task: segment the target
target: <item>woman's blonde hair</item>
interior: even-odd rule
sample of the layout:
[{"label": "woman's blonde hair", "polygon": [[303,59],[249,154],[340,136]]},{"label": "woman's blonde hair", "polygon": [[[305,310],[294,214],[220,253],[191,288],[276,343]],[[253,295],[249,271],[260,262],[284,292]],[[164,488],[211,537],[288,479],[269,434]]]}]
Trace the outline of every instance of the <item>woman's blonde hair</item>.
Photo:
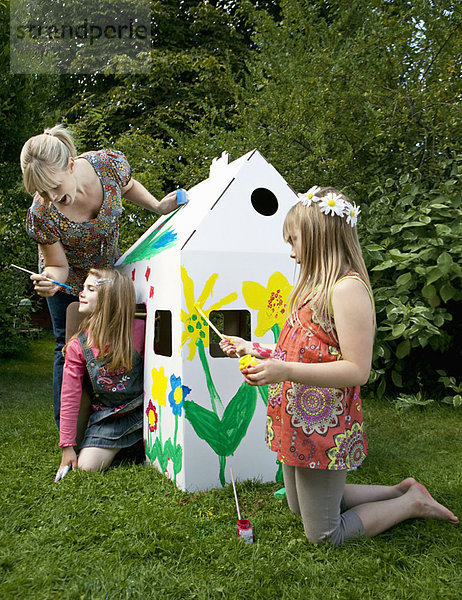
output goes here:
[{"label": "woman's blonde hair", "polygon": [[94,268],[89,271],[88,275],[96,278],[98,294],[95,311],[84,319],[79,329],[78,334],[88,329],[87,342],[87,347],[93,346],[98,349],[98,358],[106,360],[106,367],[108,371],[116,371],[123,368],[128,371],[132,368],[133,340],[133,322],[135,314],[136,302],[135,290],[132,280],[125,274],[115,270]]},{"label": "woman's blonde hair", "polygon": [[20,157],[21,168],[23,175],[23,181],[26,191],[31,194],[40,193],[58,186],[57,176],[60,172],[67,171],[69,167],[69,158],[78,155],[70,132],[62,125],[57,125],[50,129],[45,129],[44,133],[31,137],[23,146]]},{"label": "woman's blonde hair", "polygon": [[[331,304],[331,299],[334,286],[341,277],[352,272],[358,273],[370,287],[369,278],[360,247],[356,229],[346,222],[346,218],[322,213],[317,203],[313,203],[309,206],[304,206],[302,202],[297,202],[289,211],[285,219],[283,230],[284,240],[292,244],[293,235],[299,235],[301,251],[299,276],[289,299],[289,312],[292,320],[297,319],[296,314],[301,305],[307,301],[319,322],[331,325],[333,318]],[[340,194],[344,201],[350,201],[345,195],[330,187],[321,188],[315,195],[320,199],[330,193]]]}]

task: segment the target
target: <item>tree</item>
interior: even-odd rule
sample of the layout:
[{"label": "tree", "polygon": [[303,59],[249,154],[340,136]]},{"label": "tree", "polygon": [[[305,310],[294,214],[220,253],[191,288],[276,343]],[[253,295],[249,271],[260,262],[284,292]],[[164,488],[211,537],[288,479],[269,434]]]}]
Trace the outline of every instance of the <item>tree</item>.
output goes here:
[{"label": "tree", "polygon": [[429,365],[435,364],[435,353],[441,354],[438,363],[453,371],[460,363],[460,350],[456,341],[460,332],[461,270],[462,246],[457,242],[461,218],[460,193],[460,156],[455,155],[461,144],[461,115],[458,101],[461,91],[461,16],[459,4],[451,1],[399,0],[360,2],[356,0],[288,0],[282,4],[281,20],[276,21],[263,11],[252,11],[256,31],[254,40],[259,52],[250,63],[240,125],[236,131],[246,145],[259,147],[298,191],[314,185],[337,185],[362,206],[362,241],[376,294],[379,321],[375,379],[382,394],[387,381],[397,386],[434,385],[438,375]]}]

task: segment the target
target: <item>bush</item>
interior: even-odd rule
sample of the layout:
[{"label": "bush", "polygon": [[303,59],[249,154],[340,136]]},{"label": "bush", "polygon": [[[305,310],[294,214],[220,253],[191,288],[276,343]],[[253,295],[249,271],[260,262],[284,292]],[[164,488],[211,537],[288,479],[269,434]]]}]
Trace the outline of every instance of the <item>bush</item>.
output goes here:
[{"label": "bush", "polygon": [[387,385],[391,384],[406,391],[424,388],[438,389],[438,368],[454,376],[459,373],[461,353],[458,339],[461,332],[462,268],[462,212],[460,188],[462,173],[462,154],[440,161],[440,182],[431,186],[423,180],[418,170],[387,179],[382,186],[377,186],[372,192],[367,225],[366,242],[363,247],[375,294],[378,323],[372,382],[377,382],[378,395],[383,396]]}]

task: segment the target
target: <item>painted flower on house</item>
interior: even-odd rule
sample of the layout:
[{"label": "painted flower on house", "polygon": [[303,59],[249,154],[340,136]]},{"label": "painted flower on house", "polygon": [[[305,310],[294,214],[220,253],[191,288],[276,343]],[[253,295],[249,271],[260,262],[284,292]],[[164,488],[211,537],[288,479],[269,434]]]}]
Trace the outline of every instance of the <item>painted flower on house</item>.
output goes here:
[{"label": "painted flower on house", "polygon": [[157,430],[158,424],[158,416],[156,408],[152,401],[153,400],[149,400],[148,406],[146,410],[146,415],[148,419],[148,427],[150,432],[153,432]]},{"label": "painted flower on house", "polygon": [[244,298],[248,307],[258,310],[257,319],[257,325],[255,331],[256,336],[261,337],[276,325],[281,329],[287,317],[287,303],[290,292],[292,288],[287,279],[282,273],[275,271],[269,278],[266,288],[259,283],[251,281],[244,281],[242,289]]},{"label": "painted flower on house", "polygon": [[168,395],[168,399],[174,415],[181,416],[183,404],[184,400],[191,391],[189,387],[182,385],[180,376],[176,377],[173,373],[170,378],[171,390]]},{"label": "painted flower on house", "polygon": [[152,371],[152,398],[158,402],[160,406],[166,406],[168,379],[165,375],[163,365],[159,369],[153,368]]},{"label": "painted flower on house", "polygon": [[205,346],[209,345],[209,329],[196,308],[197,306],[208,318],[211,311],[218,310],[223,306],[236,300],[238,296],[236,292],[232,292],[206,309],[204,305],[209,296],[213,294],[213,288],[218,277],[218,273],[212,274],[208,279],[199,297],[195,301],[194,288],[194,282],[189,276],[185,268],[181,265],[181,276],[183,284],[183,288],[187,311],[181,310],[181,320],[184,325],[184,330],[182,334],[181,347],[187,342],[189,353],[187,359],[192,361],[195,356],[197,342],[200,338]]}]

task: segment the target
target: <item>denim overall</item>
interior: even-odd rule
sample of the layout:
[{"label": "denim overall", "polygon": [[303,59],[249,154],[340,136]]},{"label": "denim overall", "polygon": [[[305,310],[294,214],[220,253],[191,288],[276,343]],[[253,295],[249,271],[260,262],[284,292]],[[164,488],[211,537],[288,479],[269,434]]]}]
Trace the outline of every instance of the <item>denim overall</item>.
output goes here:
[{"label": "denim overall", "polygon": [[143,413],[143,359],[135,349],[133,353],[132,369],[128,372],[123,369],[115,373],[106,371],[104,360],[98,360],[94,355],[92,348],[84,347],[88,339],[84,333],[80,333],[78,337],[86,362],[86,366],[92,388],[92,407],[94,412],[90,416],[84,438],[80,447],[124,448],[131,446],[142,439]]}]

